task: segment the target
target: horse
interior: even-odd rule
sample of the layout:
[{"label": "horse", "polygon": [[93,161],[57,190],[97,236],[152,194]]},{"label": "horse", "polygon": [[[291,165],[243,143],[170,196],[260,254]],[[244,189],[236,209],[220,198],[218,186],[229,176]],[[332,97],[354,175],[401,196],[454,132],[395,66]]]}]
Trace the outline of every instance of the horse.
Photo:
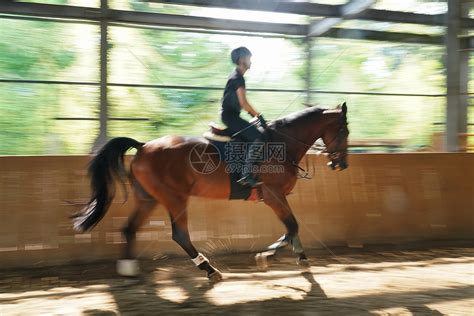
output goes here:
[{"label": "horse", "polygon": [[[91,161],[88,169],[91,180],[92,197],[84,208],[72,216],[74,229],[80,232],[90,231],[105,215],[114,197],[115,190],[114,179],[118,178],[124,187],[128,176],[136,201],[134,209],[122,231],[126,241],[123,251],[123,257],[117,261],[117,270],[120,275],[135,276],[139,273],[138,263],[135,258],[134,247],[137,232],[158,204],[163,205],[169,214],[172,224],[172,238],[189,256],[194,264],[201,270],[205,271],[210,281],[220,281],[223,277],[221,272],[209,263],[208,259],[194,247],[189,235],[187,219],[188,200],[191,195],[214,199],[228,199],[231,193],[232,181],[224,163],[219,164],[219,155],[208,155],[215,169],[210,172],[198,172],[189,159],[197,149],[202,153],[215,154],[217,150],[207,138],[167,135],[145,143],[126,137],[113,138],[102,147]],[[286,197],[293,189],[297,179],[299,163],[315,141],[321,138],[325,145],[330,169],[341,170],[348,168],[347,158],[348,138],[347,107],[345,103],[334,109],[326,109],[311,107],[290,114],[269,123],[263,133],[267,141],[284,144],[285,159],[273,159],[262,162],[260,166],[272,164],[281,167],[281,172],[260,172],[259,177],[263,183],[247,199],[254,200],[258,198],[271,208],[285,226],[287,232],[279,239],[267,248],[268,252],[256,255],[257,261],[274,255],[278,249],[291,245],[299,264],[308,266],[308,261],[298,234],[298,224]],[[127,174],[124,164],[124,154],[131,148],[138,149],[131,162]]]}]

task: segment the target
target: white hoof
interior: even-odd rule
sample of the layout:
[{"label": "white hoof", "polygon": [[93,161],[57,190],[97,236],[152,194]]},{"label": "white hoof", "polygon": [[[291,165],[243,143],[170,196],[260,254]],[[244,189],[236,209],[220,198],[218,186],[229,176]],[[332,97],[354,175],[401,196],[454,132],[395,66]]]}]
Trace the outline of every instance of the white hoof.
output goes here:
[{"label": "white hoof", "polygon": [[218,270],[214,271],[216,272],[211,273],[208,277],[210,282],[218,282],[222,280],[223,278],[223,277],[222,273]]},{"label": "white hoof", "polygon": [[267,255],[260,253],[258,253],[255,257],[257,269],[260,271],[267,271],[269,266]]},{"label": "white hoof", "polygon": [[303,267],[310,267],[310,263],[309,259],[297,259],[296,263],[300,266]]},{"label": "white hoof", "polygon": [[134,259],[122,259],[117,261],[117,273],[122,276],[133,277],[138,276],[140,272],[138,261]]}]

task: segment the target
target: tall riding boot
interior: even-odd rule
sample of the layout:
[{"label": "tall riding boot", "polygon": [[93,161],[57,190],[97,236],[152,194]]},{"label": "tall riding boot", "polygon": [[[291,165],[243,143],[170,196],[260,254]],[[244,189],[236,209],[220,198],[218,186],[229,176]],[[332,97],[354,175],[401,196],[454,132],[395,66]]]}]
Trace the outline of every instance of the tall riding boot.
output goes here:
[{"label": "tall riding boot", "polygon": [[242,172],[242,178],[238,180],[238,183],[252,187],[255,187],[264,183],[259,180],[257,175],[254,175],[252,171],[255,165],[257,167],[259,162],[263,161],[263,154],[264,144],[259,137],[252,142],[248,144],[248,148],[244,166]]}]

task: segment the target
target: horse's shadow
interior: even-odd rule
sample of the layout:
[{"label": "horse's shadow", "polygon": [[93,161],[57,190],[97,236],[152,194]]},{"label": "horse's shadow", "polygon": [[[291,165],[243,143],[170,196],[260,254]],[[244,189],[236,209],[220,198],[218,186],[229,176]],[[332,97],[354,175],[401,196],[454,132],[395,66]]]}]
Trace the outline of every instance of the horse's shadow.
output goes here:
[{"label": "horse's shadow", "polygon": [[[440,315],[428,306],[438,303],[469,299],[474,289],[474,285],[467,284],[442,288],[407,290],[402,292],[354,293],[348,287],[346,296],[343,288],[338,287],[339,296],[329,295],[329,287],[321,285],[327,274],[331,274],[335,271],[325,272],[324,267],[330,267],[338,260],[320,258],[311,268],[299,270],[294,264],[294,260],[284,257],[273,264],[268,272],[259,272],[252,261],[253,257],[249,254],[246,260],[244,255],[219,258],[220,265],[225,279],[217,284],[209,283],[203,272],[198,270],[190,263],[180,264],[181,258],[142,262],[143,274],[139,279],[120,278],[115,274],[115,263],[109,262],[21,271],[3,273],[0,277],[21,278],[25,285],[9,285],[8,294],[21,293],[28,289],[28,296],[22,295],[20,299],[51,298],[99,293],[109,295],[109,302],[101,301],[101,306],[90,306],[82,313],[86,315],[111,315],[200,314],[224,313],[229,314],[274,314],[279,315],[284,313],[301,314],[350,314],[369,315],[385,310],[395,310],[402,309],[415,315]],[[397,257],[377,256],[366,257],[366,262],[389,262],[389,266],[381,266],[365,268],[357,266],[360,258],[353,255],[344,259],[352,258],[353,262],[337,271],[367,271],[374,273],[391,268],[404,269],[406,264]],[[456,262],[468,262],[469,251],[449,255],[443,251],[441,257],[456,258]],[[39,293],[45,288],[53,288],[67,286],[76,291]],[[430,262],[421,261],[419,267],[432,264],[435,254],[426,258],[409,257],[414,260],[430,258]],[[18,298],[1,299],[0,303],[15,302]],[[42,279],[56,279],[51,283],[45,284]],[[435,264],[444,264],[442,260],[438,260]],[[106,287],[95,288],[98,284]]]},{"label": "horse's shadow", "polygon": [[[116,303],[118,315],[153,315],[158,313],[163,314],[191,314],[195,315],[219,313],[232,314],[250,313],[265,314],[271,312],[277,314],[284,311],[288,312],[292,311],[301,312],[305,309],[304,304],[307,299],[328,299],[325,293],[310,271],[302,271],[292,276],[302,276],[310,283],[310,290],[306,291],[292,286],[284,286],[288,289],[303,292],[303,300],[296,300],[285,297],[278,297],[262,300],[258,300],[222,305],[211,303],[209,293],[218,286],[225,287],[228,282],[265,281],[282,278],[280,276],[270,276],[260,273],[257,280],[253,273],[249,273],[245,278],[241,273],[237,279],[225,273],[226,279],[217,283],[211,283],[206,278],[184,276],[182,271],[169,274],[169,280],[154,282],[154,273],[149,273],[136,280],[130,280],[129,285],[118,286],[114,281],[109,286],[109,291]],[[171,283],[173,287],[181,289],[185,294],[186,298],[181,301],[164,298],[157,294]],[[83,311],[84,315],[116,315],[115,311],[94,309]],[[243,294],[237,290],[227,293],[231,296],[238,296]],[[256,268],[253,272],[260,272]]]},{"label": "horse's shadow", "polygon": [[[115,300],[117,313],[121,315],[189,314],[198,315],[220,313],[232,315],[237,314],[273,314],[277,315],[289,313],[297,315],[317,314],[328,315],[335,314],[346,315],[375,315],[377,310],[395,308],[403,308],[415,315],[441,315],[438,311],[430,309],[427,305],[438,301],[443,297],[450,297],[467,298],[467,292],[472,291],[474,287],[462,287],[439,290],[435,289],[415,292],[391,293],[382,293],[345,297],[328,297],[310,268],[299,271],[292,271],[289,267],[275,274],[273,269],[266,273],[255,273],[259,270],[249,268],[237,275],[223,271],[225,279],[218,283],[211,283],[196,270],[184,268],[165,269],[165,273],[149,270],[138,280],[129,280],[129,283],[118,286],[116,280],[111,279],[108,290]],[[241,296],[249,297],[249,292],[244,292],[237,284],[241,281],[245,283],[270,284],[269,287],[286,287],[286,290],[300,292],[299,298],[295,299],[286,295],[269,295],[263,299],[259,298],[259,287],[255,287],[255,299],[243,300],[235,299]],[[282,285],[275,285],[281,277],[287,279],[291,277],[303,277],[309,285],[304,289],[290,284]],[[212,297],[213,290],[219,293],[227,292],[231,299],[221,304]],[[87,315],[115,315],[116,311],[91,309],[83,312]],[[422,301],[415,301],[411,299],[412,295],[422,297]],[[168,297],[162,296],[163,292],[169,291]]]}]

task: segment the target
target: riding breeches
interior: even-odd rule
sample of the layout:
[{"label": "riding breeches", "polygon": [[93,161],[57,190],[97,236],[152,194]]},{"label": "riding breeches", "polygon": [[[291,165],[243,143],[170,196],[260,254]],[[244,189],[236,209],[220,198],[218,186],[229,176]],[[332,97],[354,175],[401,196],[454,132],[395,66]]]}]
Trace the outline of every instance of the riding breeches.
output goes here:
[{"label": "riding breeches", "polygon": [[244,140],[248,142],[252,142],[261,137],[262,135],[255,126],[240,117],[238,113],[236,113],[225,111],[221,111],[221,120],[228,128],[233,134],[239,132],[239,136],[241,136]]}]

